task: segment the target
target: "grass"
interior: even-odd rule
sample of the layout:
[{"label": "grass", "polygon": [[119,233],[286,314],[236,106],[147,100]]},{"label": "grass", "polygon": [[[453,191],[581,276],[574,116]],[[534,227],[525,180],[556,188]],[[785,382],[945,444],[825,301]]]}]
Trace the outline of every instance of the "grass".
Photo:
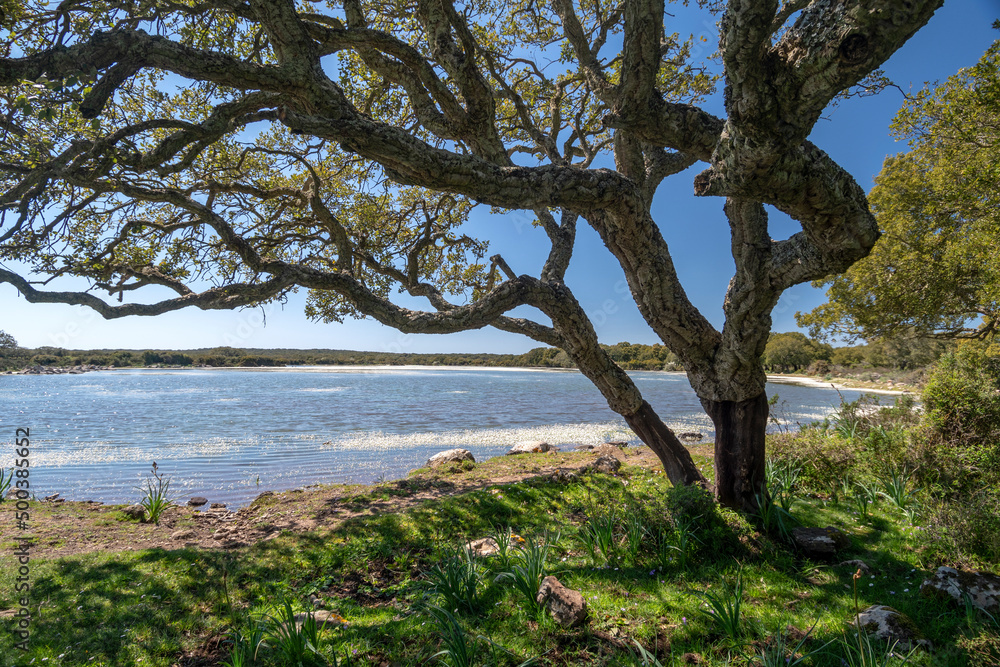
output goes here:
[{"label": "grass", "polygon": [[[670,484],[647,468],[625,466],[618,477],[590,473],[569,484],[539,479],[495,486],[426,501],[398,514],[385,512],[348,520],[334,530],[284,535],[238,551],[185,549],[90,554],[71,558],[44,560],[42,547],[31,561],[33,619],[30,654],[17,653],[8,640],[0,644],[0,665],[99,665],[119,667],[168,667],[203,655],[209,664],[279,666],[287,656],[299,655],[304,664],[403,665],[433,664],[518,665],[533,659],[540,665],[679,665],[691,653],[704,665],[792,664],[831,667],[860,664],[845,630],[856,613],[853,583],[857,583],[857,605],[888,604],[911,617],[935,645],[934,654],[914,653],[908,665],[967,665],[971,642],[996,633],[992,620],[946,603],[919,599],[918,587],[940,562],[928,559],[924,531],[906,521],[893,502],[870,504],[864,517],[849,503],[834,504],[799,485],[790,513],[800,525],[837,526],[852,536],[853,546],[841,559],[864,558],[873,571],[854,582],[852,569],[804,560],[777,536],[756,530],[724,512],[722,529],[705,530],[704,517],[690,517],[677,526],[663,508]],[[566,630],[535,609],[530,592],[544,574],[554,572],[563,584],[582,593],[591,611],[589,625]],[[601,546],[592,554],[575,535],[587,530],[595,499],[637,517],[635,528],[623,518],[614,523],[608,561]],[[287,622],[294,609],[309,609],[308,595],[319,594],[327,608],[348,620],[345,628],[317,630]],[[469,576],[470,558],[457,550],[469,540],[491,535],[524,535],[524,545],[508,539],[506,556],[474,561],[478,574]],[[432,571],[452,563],[464,592],[449,601]],[[14,569],[0,567],[0,609],[14,609]],[[812,628],[805,640],[793,629]],[[489,472],[488,461],[473,474]],[[426,598],[430,586],[440,597]]]}]

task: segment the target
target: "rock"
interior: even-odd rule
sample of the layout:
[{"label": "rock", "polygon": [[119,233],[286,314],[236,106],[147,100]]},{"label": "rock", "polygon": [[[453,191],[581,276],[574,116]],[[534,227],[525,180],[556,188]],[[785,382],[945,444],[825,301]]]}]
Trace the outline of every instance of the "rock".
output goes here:
[{"label": "rock", "polygon": [[602,443],[591,451],[599,457],[606,456],[611,456],[619,459],[625,455],[623,450],[615,445],[608,443]]},{"label": "rock", "polygon": [[564,587],[555,576],[548,576],[543,579],[537,595],[536,601],[547,609],[557,623],[565,628],[573,627],[586,621],[588,613],[586,600],[580,592]]},{"label": "rock", "polygon": [[228,506],[224,503],[211,503],[210,508],[211,509],[223,509],[227,507]]},{"label": "rock", "polygon": [[856,627],[874,636],[882,642],[889,643],[895,643],[895,648],[900,651],[907,652],[919,646],[930,649],[932,644],[925,639],[917,626],[910,618],[891,607],[882,605],[872,605],[860,613],[853,623]]},{"label": "rock", "polygon": [[453,448],[455,449],[446,450],[438,453],[429,458],[425,465],[428,467],[434,467],[452,462],[461,463],[465,461],[469,461],[475,463],[474,457],[469,450],[460,448]]},{"label": "rock", "polygon": [[499,546],[495,539],[491,537],[486,537],[468,543],[467,547],[476,557],[485,557],[493,555],[499,552]]},{"label": "rock", "polygon": [[141,522],[145,522],[146,516],[146,508],[138,504],[134,504],[124,507],[121,511],[127,518],[140,521]]},{"label": "rock", "polygon": [[596,472],[608,474],[615,474],[621,469],[621,463],[616,457],[605,455],[599,457],[590,467]]},{"label": "rock", "polygon": [[848,568],[853,572],[860,570],[862,574],[870,574],[871,568],[863,560],[856,559],[844,561],[838,564],[838,567],[844,567]]},{"label": "rock", "polygon": [[566,483],[573,482],[578,480],[578,475],[573,471],[559,469],[549,476],[549,480],[556,483]]},{"label": "rock", "polygon": [[683,442],[690,443],[697,443],[703,440],[705,437],[702,433],[698,432],[684,432],[677,435],[678,439]]},{"label": "rock", "polygon": [[507,452],[507,455],[514,455],[528,453],[543,453],[549,451],[550,445],[543,441],[523,441],[513,446],[510,451]]},{"label": "rock", "polygon": [[995,574],[972,571],[963,571],[941,565],[937,570],[933,578],[924,580],[920,588],[921,595],[925,597],[949,600],[964,604],[963,599],[966,594],[975,607],[994,614],[1000,603],[1000,577]]},{"label": "rock", "polygon": [[838,528],[832,527],[800,527],[792,530],[792,536],[795,543],[809,558],[828,559],[834,557],[839,551],[850,547],[851,543],[850,537]]},{"label": "rock", "polygon": [[187,504],[193,507],[199,507],[204,505],[208,503],[207,498],[201,497],[192,497]]},{"label": "rock", "polygon": [[185,529],[183,530],[179,530],[171,534],[171,539],[178,540],[187,540],[196,537],[196,531],[189,529]]},{"label": "rock", "polygon": [[[339,627],[347,625],[347,621],[343,617],[336,613],[326,610],[319,609],[311,613],[315,619],[319,630],[325,627]],[[301,626],[310,614],[308,612],[296,613],[294,618],[297,626]]]}]

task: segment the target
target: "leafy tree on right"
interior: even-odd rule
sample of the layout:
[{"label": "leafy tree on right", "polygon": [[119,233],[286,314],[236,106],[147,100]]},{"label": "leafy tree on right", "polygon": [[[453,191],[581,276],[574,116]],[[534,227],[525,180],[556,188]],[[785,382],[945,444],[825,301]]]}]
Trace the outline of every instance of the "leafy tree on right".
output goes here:
[{"label": "leafy tree on right", "polygon": [[868,199],[883,235],[870,255],[840,275],[816,284],[829,285],[828,302],[807,313],[797,313],[798,324],[809,327],[811,335],[833,334],[876,339],[921,335],[955,338],[991,338],[997,333],[1000,317],[1000,117],[1000,41],[995,42],[974,67],[964,69],[934,88],[927,88],[908,98],[893,122],[895,136],[907,140],[912,150],[887,158]]}]

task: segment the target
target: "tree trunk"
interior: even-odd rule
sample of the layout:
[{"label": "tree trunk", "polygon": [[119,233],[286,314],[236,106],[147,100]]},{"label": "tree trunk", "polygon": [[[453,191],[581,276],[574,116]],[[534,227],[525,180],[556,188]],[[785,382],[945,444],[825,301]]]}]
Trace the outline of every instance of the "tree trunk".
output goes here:
[{"label": "tree trunk", "polygon": [[648,445],[658,457],[663,465],[665,473],[674,485],[689,485],[696,484],[708,488],[708,483],[695,464],[684,446],[658,416],[648,402],[643,401],[639,410],[632,414],[622,414],[628,425],[644,443]]},{"label": "tree trunk", "polygon": [[769,411],[766,394],[761,393],[757,397],[743,401],[716,401],[701,399],[702,404],[715,426],[715,448],[716,496],[720,504],[743,512],[754,512],[757,508],[756,494],[767,493],[764,476],[765,466],[765,435]]}]

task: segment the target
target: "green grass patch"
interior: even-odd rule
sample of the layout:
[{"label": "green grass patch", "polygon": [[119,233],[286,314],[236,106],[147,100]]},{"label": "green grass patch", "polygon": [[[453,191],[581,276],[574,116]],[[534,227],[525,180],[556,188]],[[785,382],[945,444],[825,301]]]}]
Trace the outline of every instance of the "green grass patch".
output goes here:
[{"label": "green grass patch", "polygon": [[[296,650],[305,664],[400,665],[432,664],[519,665],[533,658],[541,665],[795,664],[838,667],[851,660],[849,626],[857,605],[888,604],[908,615],[935,645],[934,653],[913,654],[908,665],[966,665],[989,653],[997,631],[988,618],[970,617],[959,607],[918,599],[919,583],[940,563],[929,559],[921,516],[907,513],[888,497],[878,496],[863,517],[848,499],[834,500],[808,486],[809,471],[783,489],[787,511],[798,525],[838,526],[851,536],[852,546],[841,559],[863,558],[873,570],[855,583],[853,568],[803,559],[777,532],[763,533],[745,518],[720,509],[691,489],[673,490],[662,474],[627,465],[618,477],[590,473],[569,484],[539,478],[428,500],[405,511],[354,517],[333,530],[283,535],[239,551],[187,549],[97,554],[53,560],[32,560],[32,652],[23,655],[7,642],[0,647],[0,664],[95,665],[125,667],[236,663],[279,667]],[[518,585],[517,567],[527,582],[551,574],[584,596],[591,612],[588,624],[567,630],[557,625]],[[471,559],[462,551],[467,542],[493,534],[525,536],[525,544],[512,537],[506,557]],[[293,616],[312,611],[311,595],[346,623],[317,627],[315,635],[299,636]],[[425,487],[413,478],[406,483],[352,490],[351,503],[414,492]],[[12,569],[0,571],[0,607],[14,608]],[[606,533],[599,548],[588,548],[588,533],[599,522]]]}]

